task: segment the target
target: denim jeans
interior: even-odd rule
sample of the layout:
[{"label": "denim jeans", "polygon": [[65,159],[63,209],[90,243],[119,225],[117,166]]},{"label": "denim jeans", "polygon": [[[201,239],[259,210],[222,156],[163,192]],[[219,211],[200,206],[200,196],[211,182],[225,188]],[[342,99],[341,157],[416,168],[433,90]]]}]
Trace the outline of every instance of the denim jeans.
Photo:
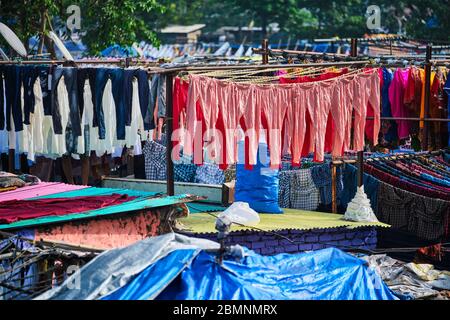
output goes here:
[{"label": "denim jeans", "polygon": [[22,66],[22,80],[24,96],[23,101],[24,103],[23,108],[24,124],[30,125],[30,113],[34,113],[35,100],[34,91],[34,84],[39,75],[39,71],[37,67],[33,66]]},{"label": "denim jeans", "polygon": [[133,78],[136,78],[138,82],[139,100],[140,108],[142,116],[144,123],[144,130],[151,130],[155,128],[155,125],[153,117],[154,108],[150,104],[150,89],[147,72],[141,69],[129,69],[124,71],[124,100],[126,116],[126,125],[129,126],[131,125],[131,113],[133,90],[132,84]]},{"label": "denim jeans", "polygon": [[158,118],[165,117],[166,111],[166,76],[157,74],[152,78],[151,87],[151,93],[150,110],[154,110],[156,105],[156,101],[158,98]]},{"label": "denim jeans", "polygon": [[79,102],[80,115],[82,116],[83,115],[84,107],[84,87],[86,79],[88,79],[90,87],[92,94],[92,102],[95,107],[95,95],[94,93],[95,89],[95,85],[96,73],[95,68],[79,68],[78,70],[77,87]]},{"label": "denim jeans", "polygon": [[99,128],[99,139],[105,139],[105,118],[102,105],[104,89],[108,80],[111,79],[112,83],[112,92],[116,110],[117,132],[117,139],[121,140],[125,139],[125,108],[123,91],[124,85],[124,70],[120,68],[96,68],[95,91],[95,99],[94,108],[93,125]]},{"label": "denim jeans", "polygon": [[49,81],[51,85],[51,78],[49,79],[50,76],[52,76],[52,72],[56,67],[52,66],[48,66],[40,65],[42,66],[37,66],[38,73],[39,79],[40,77],[42,95],[44,110],[44,115],[51,116],[52,114],[52,92],[49,83]]},{"label": "denim jeans", "polygon": [[55,134],[63,134],[62,129],[61,116],[57,93],[57,86],[62,76],[64,76],[64,80],[69,98],[69,119],[70,127],[73,131],[73,135],[77,137],[81,136],[81,120],[78,102],[77,81],[77,68],[69,67],[58,67],[53,71],[52,86],[51,85],[52,93],[52,117]]},{"label": "denim jeans", "polygon": [[19,66],[8,65],[4,67],[5,84],[6,106],[6,126],[8,131],[11,131],[11,113],[13,118],[14,126],[16,132],[23,130],[22,108],[21,95],[21,70]]}]

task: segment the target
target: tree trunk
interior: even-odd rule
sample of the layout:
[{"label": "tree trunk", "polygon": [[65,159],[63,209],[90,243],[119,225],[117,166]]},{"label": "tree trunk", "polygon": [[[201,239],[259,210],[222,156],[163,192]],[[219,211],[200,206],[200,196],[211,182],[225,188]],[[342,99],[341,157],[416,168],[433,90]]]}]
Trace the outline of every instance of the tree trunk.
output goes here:
[{"label": "tree trunk", "polygon": [[47,36],[44,36],[44,39],[45,45],[47,49],[48,53],[50,53],[51,59],[57,60],[56,59],[57,57],[54,44],[51,39]]},{"label": "tree trunk", "polygon": [[46,14],[47,10],[43,10],[41,13],[41,19],[40,36],[39,45],[37,54],[42,54],[43,50],[44,42],[45,35],[44,37],[45,32],[46,20]]},{"label": "tree trunk", "polygon": [[267,19],[265,16],[263,16],[261,21],[262,23],[262,39],[266,39],[267,37],[267,28],[268,24]]}]

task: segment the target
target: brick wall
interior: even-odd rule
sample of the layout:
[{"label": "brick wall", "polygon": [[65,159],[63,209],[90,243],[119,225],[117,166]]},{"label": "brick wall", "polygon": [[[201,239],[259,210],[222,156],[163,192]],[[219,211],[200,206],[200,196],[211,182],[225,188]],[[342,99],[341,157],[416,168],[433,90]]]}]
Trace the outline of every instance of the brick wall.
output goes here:
[{"label": "brick wall", "polygon": [[[346,249],[346,247],[352,247],[360,249],[375,249],[377,244],[377,232],[375,227],[365,227],[354,229],[341,227],[337,228],[304,230],[281,230],[276,232],[295,242],[293,243],[274,234],[266,232],[254,231],[243,231],[231,232],[227,239],[227,244],[232,245],[239,244],[255,251],[263,255],[271,255],[281,253],[292,253],[323,249],[329,247],[336,247],[342,249]],[[205,234],[188,234],[195,237],[217,241],[216,233],[209,233]]]}]

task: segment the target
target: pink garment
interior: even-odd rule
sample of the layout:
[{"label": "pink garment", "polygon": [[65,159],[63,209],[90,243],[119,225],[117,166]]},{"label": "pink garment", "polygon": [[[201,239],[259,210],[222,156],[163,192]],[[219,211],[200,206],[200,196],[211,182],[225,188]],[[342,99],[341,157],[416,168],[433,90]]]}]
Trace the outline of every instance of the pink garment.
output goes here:
[{"label": "pink garment", "polygon": [[355,76],[354,87],[353,109],[355,114],[354,125],[354,140],[353,142],[355,151],[364,151],[364,134],[368,103],[374,108],[374,144],[378,144],[378,135],[380,128],[380,98],[379,79],[378,72],[370,71],[370,73],[365,73]]},{"label": "pink garment", "polygon": [[345,140],[350,141],[350,126],[349,115],[351,116],[353,94],[351,82],[347,79],[342,79],[336,86],[331,98],[331,112],[335,127],[334,137],[332,145],[333,146],[332,153],[333,156],[343,156],[344,144]]},{"label": "pink garment", "polygon": [[[374,115],[373,128],[374,144],[378,143],[378,135],[380,128],[380,80],[376,69],[370,69],[362,73],[343,78],[336,78],[332,80],[306,83],[295,83],[283,85],[263,85],[232,83],[200,76],[190,75],[190,81],[186,117],[187,136],[192,138],[201,131],[203,122],[204,130],[216,129],[222,133],[216,143],[217,150],[222,149],[221,160],[222,168],[237,161],[237,132],[239,124],[246,134],[245,153],[247,166],[256,164],[260,132],[263,127],[269,130],[267,138],[271,156],[271,165],[276,166],[280,163],[282,151],[290,150],[294,166],[299,163],[305,147],[314,152],[316,162],[324,160],[328,118],[331,114],[335,130],[331,144],[333,156],[342,155],[344,151],[349,150],[352,124],[354,124],[354,149],[361,152],[364,147],[364,133],[368,106],[372,107]],[[185,143],[185,154],[193,154],[192,143]],[[206,142],[210,141],[212,135],[206,134]],[[307,129],[307,113],[311,120]],[[354,111],[355,121],[351,119]],[[202,123],[196,123],[201,118]],[[203,140],[199,143],[203,146]]]},{"label": "pink garment", "polygon": [[73,185],[55,182],[42,182],[36,185],[27,186],[10,191],[0,193],[0,202],[4,201],[15,200],[21,200],[28,199],[36,197],[50,195],[68,191],[78,190],[88,188],[90,187],[88,186]]},{"label": "pink garment", "polygon": [[[405,91],[407,86],[410,73],[410,69],[398,69],[395,73],[391,84],[389,88],[389,98],[391,105],[391,111],[393,117],[409,117],[408,110],[404,102]],[[400,139],[408,138],[410,130],[410,125],[408,121],[397,121],[398,135]]]},{"label": "pink garment", "polygon": [[237,140],[238,142],[237,130],[244,106],[244,104],[248,97],[250,91],[239,90],[235,85],[221,81],[215,80],[217,82],[219,113],[219,119],[217,127],[221,132],[224,138],[222,147],[222,168],[226,168],[229,165],[237,162]]},{"label": "pink garment", "polygon": [[246,165],[255,165],[257,162],[257,154],[258,150],[261,125],[261,115],[262,105],[272,98],[269,86],[263,86],[251,84],[250,85],[242,84],[235,84],[239,93],[237,94],[244,94],[247,98],[247,103],[240,108],[242,116],[240,120],[240,124],[245,133],[245,147]]},{"label": "pink garment", "polygon": [[[372,120],[366,120],[365,131],[366,136],[375,146],[375,141],[378,141],[374,138],[378,138],[379,137],[374,137],[375,128],[374,127],[374,121]],[[375,109],[370,103],[367,110],[367,117],[374,117],[375,113]],[[383,71],[380,67],[378,70],[378,75],[380,82],[380,92],[381,92],[383,84]]]},{"label": "pink garment", "polygon": [[189,76],[189,87],[186,110],[186,130],[184,146],[184,153],[189,156],[195,155],[194,156],[194,163],[199,164],[203,162],[203,153],[200,154],[200,158],[198,152],[194,155],[194,145],[196,146],[203,147],[203,134],[202,121],[198,120],[208,121],[209,123],[210,115],[215,107],[213,104],[207,105],[208,112],[205,120],[202,110],[203,112],[203,107],[198,108],[198,104],[205,105],[207,91],[206,89],[209,83],[210,78],[197,76]]},{"label": "pink garment", "polygon": [[313,92],[315,96],[315,104],[312,105],[315,106],[315,113],[313,119],[313,125],[315,134],[314,136],[315,140],[314,149],[314,161],[320,162],[324,161],[325,143],[326,131],[328,119],[331,107],[331,101],[334,90],[337,90],[337,82],[322,82],[316,84]]},{"label": "pink garment", "polygon": [[270,152],[270,162],[272,168],[278,168],[280,164],[282,145],[282,132],[283,124],[287,109],[292,109],[292,96],[293,90],[279,86],[269,86],[267,89],[269,99],[262,99],[262,113],[266,120],[267,128],[266,137]]}]

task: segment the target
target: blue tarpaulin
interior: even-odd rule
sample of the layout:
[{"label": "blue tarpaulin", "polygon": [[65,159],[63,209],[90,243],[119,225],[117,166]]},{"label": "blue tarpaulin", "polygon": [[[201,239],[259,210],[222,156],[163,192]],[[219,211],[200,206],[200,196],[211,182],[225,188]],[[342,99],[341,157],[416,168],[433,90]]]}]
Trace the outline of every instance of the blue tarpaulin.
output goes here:
[{"label": "blue tarpaulin", "polygon": [[245,258],[240,261],[225,260],[222,266],[217,263],[213,254],[203,251],[198,251],[195,257],[195,250],[176,250],[147,268],[127,284],[112,294],[102,299],[109,300],[127,300],[148,299],[154,297],[164,300],[275,300],[295,299],[308,300],[392,300],[397,299],[373,269],[368,268],[364,261],[335,248],[331,248],[307,253],[291,254],[281,254],[274,256],[262,256],[245,248]]}]

